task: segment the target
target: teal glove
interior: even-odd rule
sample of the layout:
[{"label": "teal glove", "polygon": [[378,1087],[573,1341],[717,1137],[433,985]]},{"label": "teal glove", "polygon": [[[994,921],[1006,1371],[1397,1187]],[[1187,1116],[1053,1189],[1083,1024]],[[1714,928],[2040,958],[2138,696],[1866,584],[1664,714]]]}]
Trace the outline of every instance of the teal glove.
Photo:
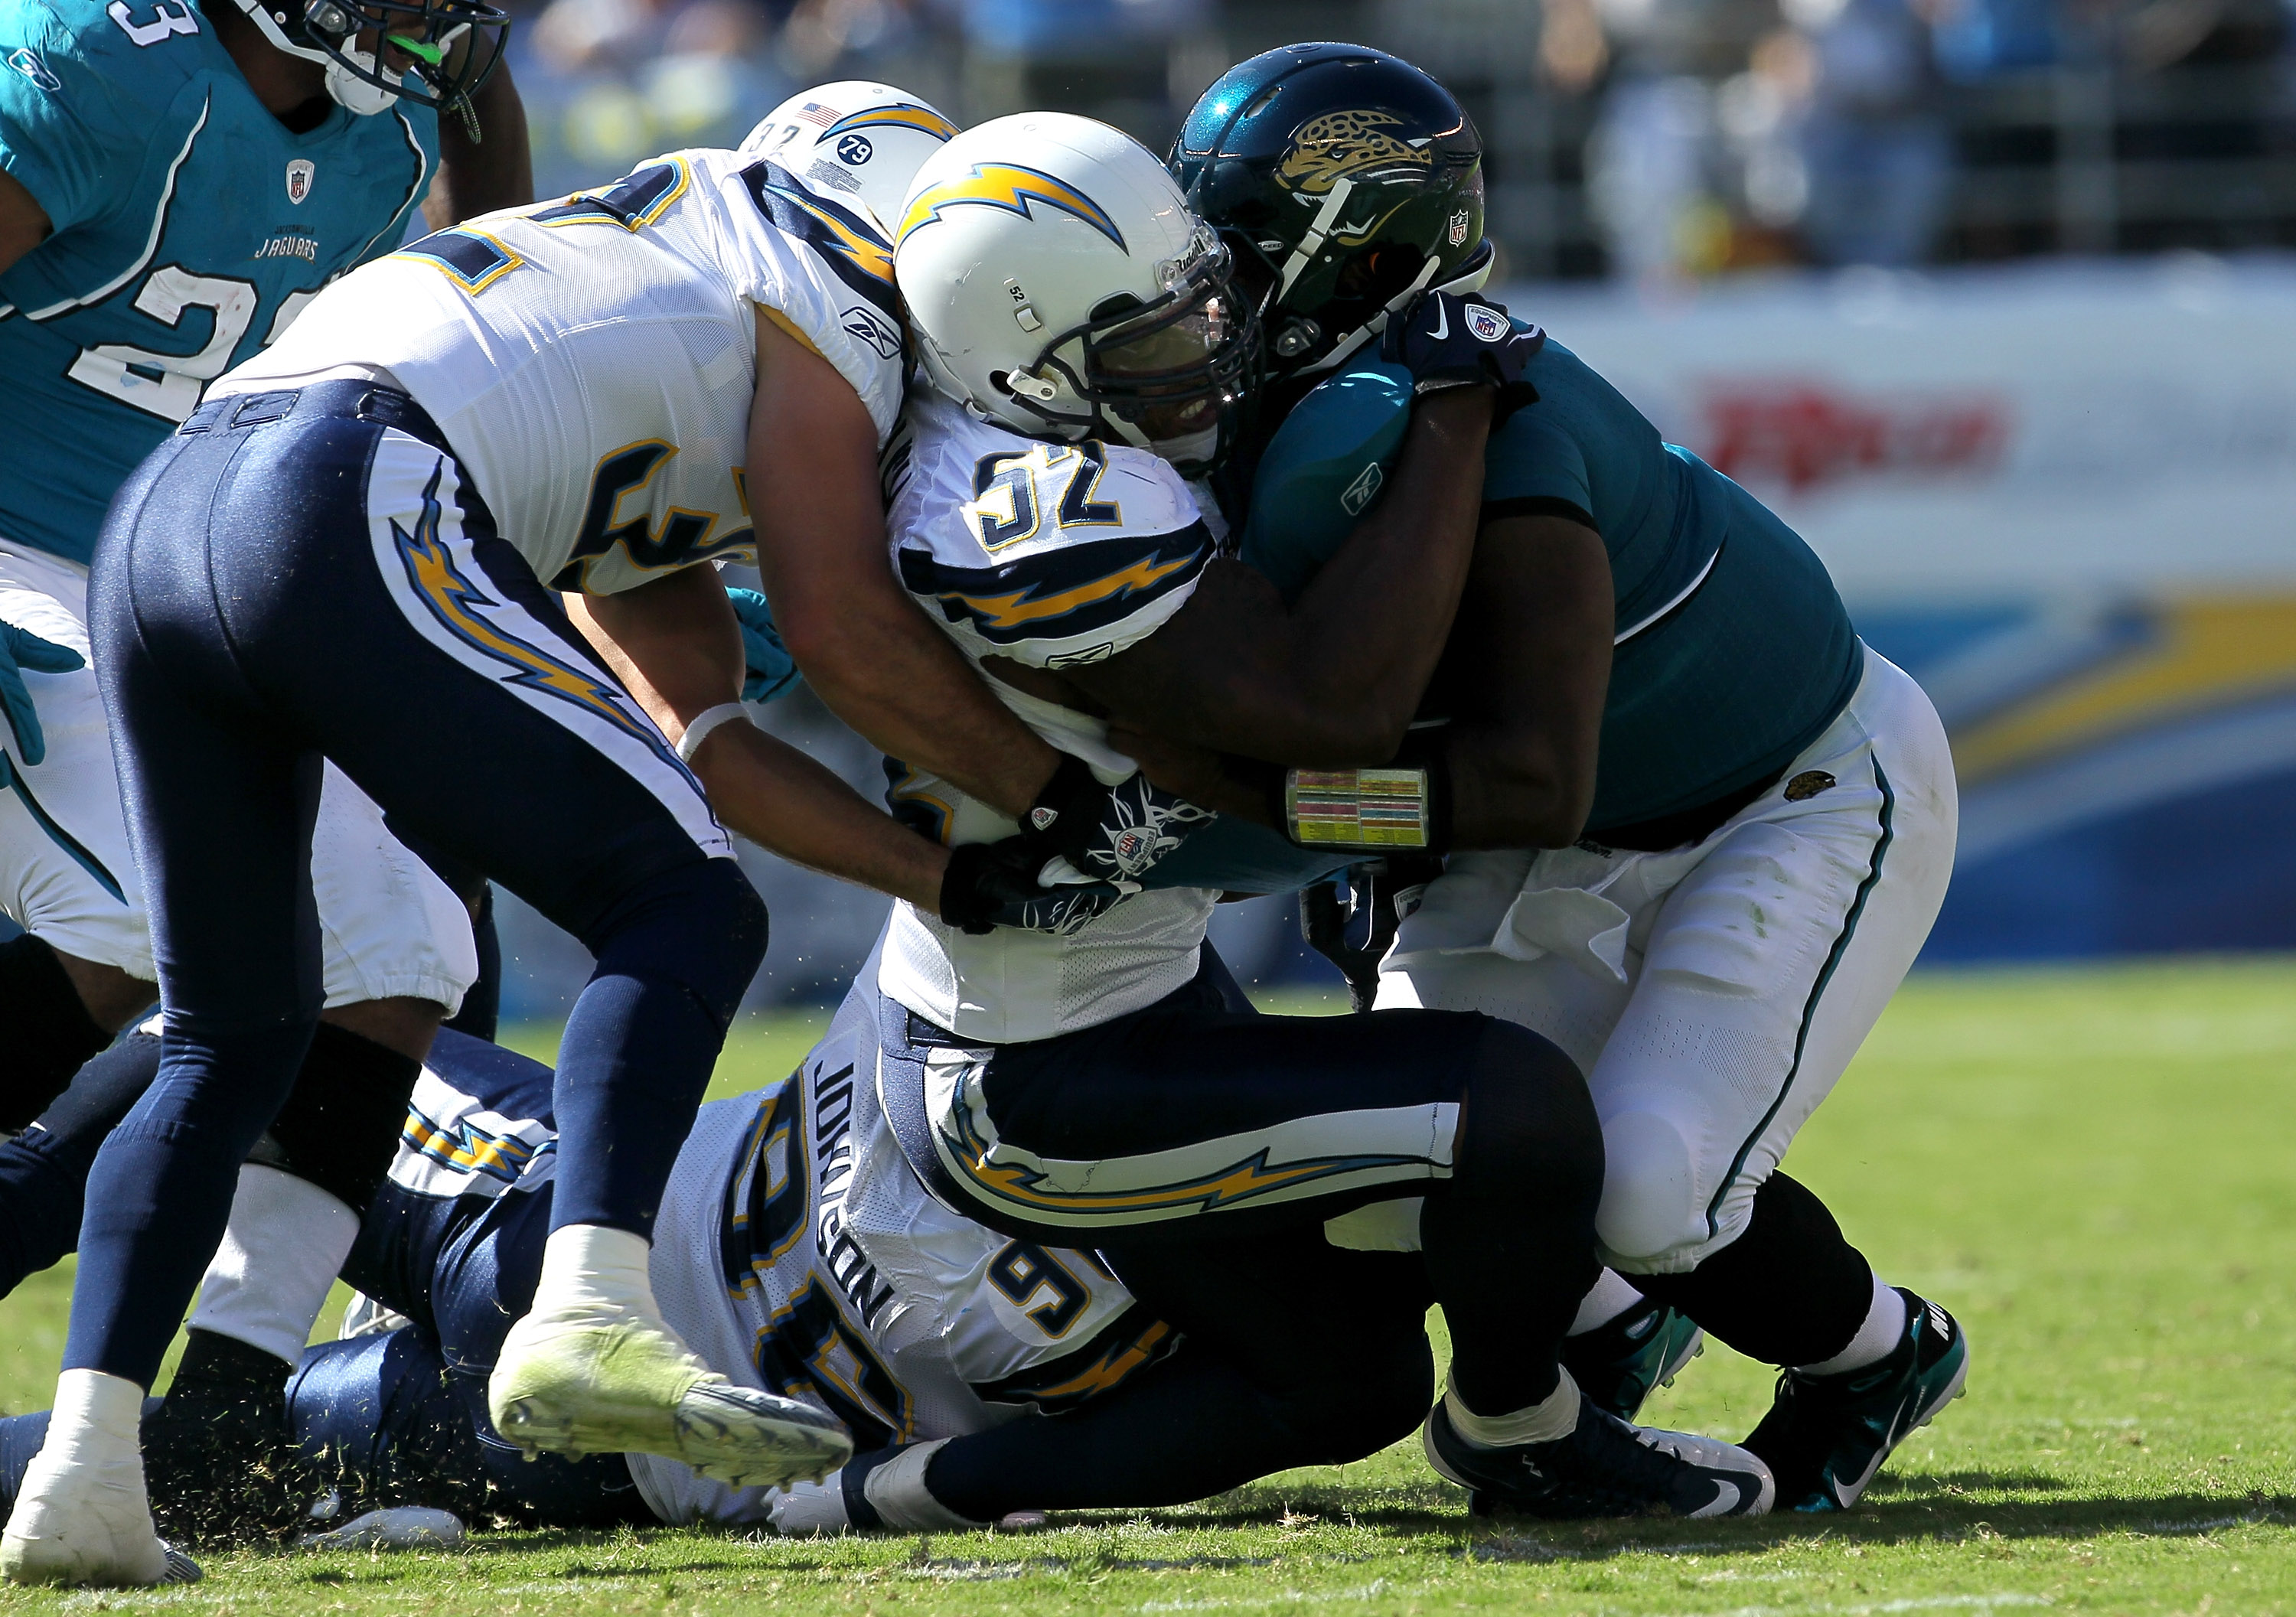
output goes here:
[{"label": "teal glove", "polygon": [[54,674],[74,671],[86,667],[86,661],[78,652],[48,641],[15,625],[0,622],[0,710],[4,710],[21,762],[28,767],[39,765],[45,759],[45,739],[29,692],[21,676],[24,669]]},{"label": "teal glove", "polygon": [[790,694],[799,687],[802,677],[775,626],[767,597],[757,591],[742,588],[727,589],[739,621],[744,649],[747,673],[742,694],[744,702],[766,702]]}]

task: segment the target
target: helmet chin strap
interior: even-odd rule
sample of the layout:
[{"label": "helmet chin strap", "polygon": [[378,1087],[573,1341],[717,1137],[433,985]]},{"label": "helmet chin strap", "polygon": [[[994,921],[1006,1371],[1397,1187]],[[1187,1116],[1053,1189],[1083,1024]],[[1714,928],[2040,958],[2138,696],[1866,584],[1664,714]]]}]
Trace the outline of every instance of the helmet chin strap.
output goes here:
[{"label": "helmet chin strap", "polygon": [[[357,117],[373,116],[388,109],[398,99],[398,93],[385,89],[347,70],[342,64],[329,58],[325,67],[325,86],[330,98]],[[360,67],[371,71],[377,70],[374,53],[350,48],[345,52]]]},{"label": "helmet chin strap", "polygon": [[1286,260],[1281,273],[1275,301],[1280,302],[1320,250],[1332,231],[1355,184],[1351,177],[1341,176],[1336,180],[1301,240]]}]

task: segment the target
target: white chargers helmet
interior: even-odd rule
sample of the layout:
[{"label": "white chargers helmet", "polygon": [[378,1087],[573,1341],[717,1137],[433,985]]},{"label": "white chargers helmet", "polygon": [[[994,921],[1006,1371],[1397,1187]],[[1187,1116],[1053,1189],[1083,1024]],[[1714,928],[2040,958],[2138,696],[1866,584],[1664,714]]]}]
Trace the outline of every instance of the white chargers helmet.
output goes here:
[{"label": "white chargers helmet", "polygon": [[832,194],[857,198],[890,236],[912,180],[923,163],[960,131],[954,122],[921,98],[896,87],[864,81],[840,81],[806,90],[781,103],[752,129],[738,148],[743,154],[764,157]]},{"label": "white chargers helmet", "polygon": [[1036,111],[990,120],[948,141],[916,175],[897,231],[895,272],[926,367],[939,387],[984,418],[1058,442],[1107,438],[1154,450],[1190,476],[1210,470],[1226,454],[1254,384],[1259,344],[1255,319],[1230,286],[1230,254],[1216,233],[1189,210],[1177,185],[1152,152],[1116,129],[1081,116]]}]

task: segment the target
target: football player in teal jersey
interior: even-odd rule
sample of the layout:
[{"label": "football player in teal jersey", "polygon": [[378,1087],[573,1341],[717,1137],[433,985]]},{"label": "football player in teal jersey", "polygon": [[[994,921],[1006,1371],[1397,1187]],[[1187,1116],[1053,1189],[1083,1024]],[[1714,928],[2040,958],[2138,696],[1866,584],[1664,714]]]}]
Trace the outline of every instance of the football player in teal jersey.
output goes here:
[{"label": "football player in teal jersey", "polygon": [[[52,1142],[33,1120],[156,994],[148,919],[89,652],[86,567],[114,488],[198,405],[203,385],[275,338],[328,280],[398,245],[419,210],[436,224],[530,199],[524,116],[508,75],[496,70],[505,17],[476,0],[290,0],[286,9],[212,0],[0,0],[0,909],[26,930],[0,947],[0,1132],[24,1129],[28,1151]],[[335,1112],[331,1137],[368,1134],[365,1172],[380,1172],[430,1028],[457,1005],[476,973],[469,917],[456,894],[386,832],[380,815],[345,779],[326,786],[314,859],[327,935],[327,1021],[304,1066],[305,1089]],[[356,1221],[312,1161],[272,1173],[268,1210],[234,1223],[236,1279],[212,1271],[202,1309],[217,1334],[292,1359]],[[353,1129],[343,1106],[381,1126]]]},{"label": "football player in teal jersey", "polygon": [[[1940,904],[1952,861],[1957,800],[1941,726],[1916,685],[1860,643],[1821,562],[1775,513],[1658,431],[1575,354],[1549,341],[1525,373],[1539,397],[1490,437],[1474,565],[1423,718],[1394,769],[1369,771],[1233,770],[1218,784],[1144,741],[1135,755],[1175,789],[1330,852],[1451,854],[1401,884],[1419,898],[1382,965],[1377,1004],[1486,1010],[1546,1033],[1586,1069],[1603,1124],[1609,1169],[1597,1229],[1610,1267],[1581,1310],[1570,1365],[1592,1390],[1608,1366],[1625,1401],[1688,1356],[1690,1321],[1782,1371],[1775,1404],[1746,1443],[1775,1469],[1780,1508],[1849,1507],[1894,1446],[1961,1390],[1967,1348],[1941,1307],[1882,1284],[1815,1195],[1776,1169],[1794,1132],[1833,1085],[1912,962]],[[1175,177],[1258,276],[1272,376],[1242,554],[1288,595],[1300,588],[1378,495],[1408,418],[1410,380],[1375,359],[1378,331],[1420,289],[1478,287],[1488,270],[1478,137],[1455,99],[1409,64],[1362,47],[1313,44],[1269,52],[1232,69],[1193,108],[1170,160]]]}]

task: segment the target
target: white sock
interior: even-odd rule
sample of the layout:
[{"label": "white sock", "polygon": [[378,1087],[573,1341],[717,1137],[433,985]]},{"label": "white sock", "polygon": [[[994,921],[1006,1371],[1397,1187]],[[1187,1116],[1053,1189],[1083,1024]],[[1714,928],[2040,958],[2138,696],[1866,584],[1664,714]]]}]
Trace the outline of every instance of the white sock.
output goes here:
[{"label": "white sock", "polygon": [[189,1326],[236,1339],[293,1365],[298,1361],[360,1227],[357,1215],[337,1197],[304,1179],[275,1169],[250,1164],[242,1166],[226,1233],[206,1273]]},{"label": "white sock", "polygon": [[57,1462],[91,1466],[131,1460],[140,1467],[140,1423],[146,1390],[127,1380],[90,1369],[73,1369],[61,1373],[43,1453],[53,1450]]},{"label": "white sock", "polygon": [[1584,1297],[1568,1334],[1573,1336],[1584,1334],[1607,1325],[1643,1301],[1644,1296],[1614,1270],[1604,1268],[1594,1285]]},{"label": "white sock", "polygon": [[1578,1421],[1581,1401],[1580,1392],[1568,1372],[1562,1370],[1556,1390],[1540,1403],[1502,1416],[1482,1417],[1467,1409],[1447,1375],[1443,1401],[1455,1432],[1472,1444],[1492,1449],[1555,1441],[1570,1434]]},{"label": "white sock", "polygon": [[933,1456],[951,1440],[944,1439],[920,1444],[906,1449],[871,1471],[862,1486],[865,1497],[886,1526],[905,1531],[954,1531],[981,1528],[989,1524],[961,1517],[930,1493],[924,1475]]},{"label": "white sock", "polygon": [[660,1323],[650,1275],[651,1244],[629,1231],[603,1226],[574,1225],[554,1230],[547,1238],[532,1312],[601,1311],[616,1315],[636,1314],[650,1321]]},{"label": "white sock", "polygon": [[1831,1358],[1793,1367],[1805,1374],[1822,1375],[1841,1374],[1869,1367],[1885,1357],[1898,1345],[1906,1329],[1906,1312],[1903,1297],[1875,1275],[1873,1281],[1874,1293],[1867,1316],[1848,1345]]}]

